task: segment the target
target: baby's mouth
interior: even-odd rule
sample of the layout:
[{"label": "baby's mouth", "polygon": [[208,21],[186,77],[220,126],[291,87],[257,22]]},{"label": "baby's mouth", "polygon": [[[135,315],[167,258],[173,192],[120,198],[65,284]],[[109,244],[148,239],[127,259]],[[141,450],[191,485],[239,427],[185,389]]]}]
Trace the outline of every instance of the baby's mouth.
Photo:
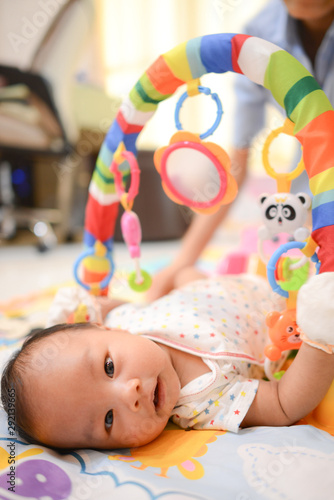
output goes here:
[{"label": "baby's mouth", "polygon": [[154,391],[153,399],[153,403],[155,407],[156,411],[157,410],[159,403],[159,382],[158,380]]},{"label": "baby's mouth", "polygon": [[162,379],[158,378],[157,383],[154,390],[153,397],[153,402],[154,408],[156,412],[157,413],[164,409],[165,406],[166,396],[164,384],[161,380]]}]

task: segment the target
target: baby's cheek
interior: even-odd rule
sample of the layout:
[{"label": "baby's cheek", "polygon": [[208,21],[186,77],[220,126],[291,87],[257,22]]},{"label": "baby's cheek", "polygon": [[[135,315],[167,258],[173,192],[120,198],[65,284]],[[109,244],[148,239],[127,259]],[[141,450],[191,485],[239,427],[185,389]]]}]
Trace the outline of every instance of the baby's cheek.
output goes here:
[{"label": "baby's cheek", "polygon": [[150,442],[160,435],[164,428],[166,424],[168,419],[162,419],[158,421],[156,418],[148,417],[139,419],[137,423],[133,423],[125,432],[124,437],[131,447],[137,446],[141,446]]}]

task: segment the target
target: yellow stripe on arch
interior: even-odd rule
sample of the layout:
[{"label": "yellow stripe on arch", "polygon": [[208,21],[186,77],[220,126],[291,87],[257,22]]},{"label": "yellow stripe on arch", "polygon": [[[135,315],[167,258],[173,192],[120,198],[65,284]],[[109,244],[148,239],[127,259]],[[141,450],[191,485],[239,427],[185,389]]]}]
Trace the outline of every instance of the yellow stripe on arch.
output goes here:
[{"label": "yellow stripe on arch", "polygon": [[311,192],[315,195],[321,193],[334,189],[334,166],[325,171],[318,174],[312,177],[309,182]]},{"label": "yellow stripe on arch", "polygon": [[186,51],[187,42],[183,42],[185,43],[180,44],[173,49],[162,55],[166,63],[172,72],[177,78],[186,82],[191,81],[193,78]]}]

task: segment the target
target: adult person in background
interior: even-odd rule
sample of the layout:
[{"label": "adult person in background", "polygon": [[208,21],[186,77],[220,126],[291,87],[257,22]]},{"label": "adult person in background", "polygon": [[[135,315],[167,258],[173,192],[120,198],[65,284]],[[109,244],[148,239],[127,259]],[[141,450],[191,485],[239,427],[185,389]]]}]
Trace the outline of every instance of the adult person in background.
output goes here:
[{"label": "adult person in background", "polygon": [[[260,37],[277,45],[291,54],[305,66],[315,77],[333,105],[334,103],[334,0],[270,0],[266,5],[263,10],[248,23],[243,30],[244,34]],[[240,187],[245,180],[250,147],[253,139],[265,125],[265,117],[267,104],[272,104],[277,108],[281,109],[267,89],[252,82],[241,75],[236,81],[235,87],[236,95],[235,123],[233,137],[233,148],[231,153],[232,171]],[[209,241],[220,223],[224,220],[229,210],[230,205],[224,205],[213,215],[198,215],[194,217],[192,222],[182,240],[180,249],[172,263],[154,276],[153,283],[147,295],[148,300],[153,300],[167,293],[176,286],[175,277],[180,274],[180,270],[193,266]],[[305,179],[297,178],[306,186],[307,175]]]}]

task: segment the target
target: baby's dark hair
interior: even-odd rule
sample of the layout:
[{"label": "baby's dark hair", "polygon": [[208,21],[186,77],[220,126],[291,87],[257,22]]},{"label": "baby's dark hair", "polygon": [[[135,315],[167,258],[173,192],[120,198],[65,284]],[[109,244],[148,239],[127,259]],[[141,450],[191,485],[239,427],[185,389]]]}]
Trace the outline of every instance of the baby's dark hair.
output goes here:
[{"label": "baby's dark hair", "polygon": [[15,351],[5,366],[1,378],[1,396],[2,406],[8,416],[9,422],[13,422],[16,433],[22,438],[29,443],[44,445],[35,435],[34,428],[32,420],[29,416],[29,404],[34,404],[26,398],[25,390],[26,386],[24,378],[28,366],[31,359],[31,355],[35,347],[43,340],[52,335],[64,332],[72,332],[94,327],[92,323],[76,323],[72,324],[59,324],[46,329],[35,331],[28,335],[20,349]]}]

